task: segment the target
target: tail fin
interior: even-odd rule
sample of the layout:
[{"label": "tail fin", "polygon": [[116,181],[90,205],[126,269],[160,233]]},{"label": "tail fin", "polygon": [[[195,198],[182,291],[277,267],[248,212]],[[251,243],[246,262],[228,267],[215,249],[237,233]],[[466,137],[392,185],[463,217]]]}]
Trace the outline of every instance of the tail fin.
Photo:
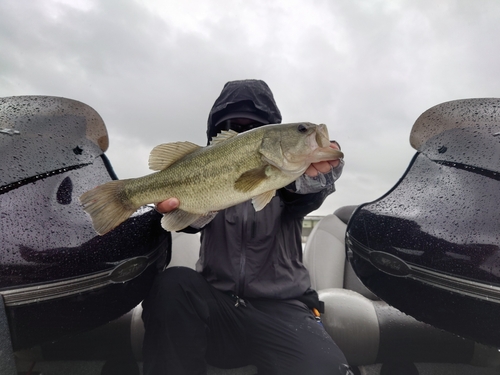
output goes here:
[{"label": "tail fin", "polygon": [[120,197],[120,193],[123,189],[124,181],[119,180],[106,183],[95,188],[81,195],[80,200],[84,209],[90,216],[92,220],[93,226],[97,233],[103,235],[112,230],[128,218],[135,212],[137,208],[131,208],[126,206]]}]

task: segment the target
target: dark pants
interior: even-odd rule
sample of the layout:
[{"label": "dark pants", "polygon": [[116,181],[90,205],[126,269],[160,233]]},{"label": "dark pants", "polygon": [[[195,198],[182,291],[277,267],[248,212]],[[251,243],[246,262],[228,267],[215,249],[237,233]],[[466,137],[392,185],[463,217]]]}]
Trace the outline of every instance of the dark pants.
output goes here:
[{"label": "dark pants", "polygon": [[181,266],[168,269],[159,275],[148,297],[143,303],[143,318],[146,330],[144,340],[144,375],[151,375],[196,375],[206,374],[207,362],[215,367],[228,368],[241,367],[250,364],[257,366],[259,375],[349,374],[344,355],[305,305],[297,300],[284,301],[251,299],[245,300],[246,306],[240,305],[236,307],[234,298],[213,288],[199,273]]}]

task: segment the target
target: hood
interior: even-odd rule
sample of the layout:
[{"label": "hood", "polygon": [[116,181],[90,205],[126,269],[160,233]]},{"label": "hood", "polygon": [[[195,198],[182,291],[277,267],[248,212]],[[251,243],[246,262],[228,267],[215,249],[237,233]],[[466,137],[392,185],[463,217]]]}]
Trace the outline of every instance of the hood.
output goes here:
[{"label": "hood", "polygon": [[219,96],[216,100],[209,114],[207,125],[207,137],[209,142],[218,132],[215,126],[219,120],[231,112],[250,112],[264,119],[269,124],[281,123],[281,113],[277,106],[272,92],[267,84],[261,80],[240,80],[227,82],[224,86]]}]

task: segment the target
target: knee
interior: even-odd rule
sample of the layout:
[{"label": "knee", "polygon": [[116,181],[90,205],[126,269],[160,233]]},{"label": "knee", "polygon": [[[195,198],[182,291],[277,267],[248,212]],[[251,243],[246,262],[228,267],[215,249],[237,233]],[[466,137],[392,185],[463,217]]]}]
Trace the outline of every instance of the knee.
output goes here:
[{"label": "knee", "polygon": [[158,296],[173,297],[179,293],[183,292],[183,290],[191,285],[194,279],[201,276],[197,272],[187,267],[172,267],[165,270],[157,275],[147,299],[153,298],[157,298]]},{"label": "knee", "polygon": [[[327,347],[325,351],[320,350],[317,352],[317,356],[312,364],[312,368],[314,368],[317,374],[323,373],[326,374],[344,375],[351,374],[347,361],[344,355],[340,349],[334,343],[333,346]],[[325,372],[318,371],[320,369]]]},{"label": "knee", "polygon": [[179,317],[187,312],[194,313],[201,317],[206,318],[208,315],[207,305],[204,299],[208,285],[206,281],[198,272],[186,267],[172,267],[158,274],[148,295],[142,304],[143,308],[143,312],[142,317],[145,325],[149,325],[148,321],[155,321],[159,322],[172,321],[178,321]]},{"label": "knee", "polygon": [[180,267],[174,267],[168,268],[162,272],[157,275],[155,280],[153,284],[153,288],[158,288],[162,290],[173,288],[175,288],[178,286],[186,286],[191,284],[193,280],[201,276],[197,272],[190,268],[186,267],[178,266]]},{"label": "knee", "polygon": [[331,340],[324,340],[321,345],[317,346],[314,351],[308,351],[306,354],[307,359],[303,360],[299,367],[302,365],[304,367],[300,370],[305,374],[338,375],[344,375],[351,374],[347,361],[343,353],[337,345]]}]

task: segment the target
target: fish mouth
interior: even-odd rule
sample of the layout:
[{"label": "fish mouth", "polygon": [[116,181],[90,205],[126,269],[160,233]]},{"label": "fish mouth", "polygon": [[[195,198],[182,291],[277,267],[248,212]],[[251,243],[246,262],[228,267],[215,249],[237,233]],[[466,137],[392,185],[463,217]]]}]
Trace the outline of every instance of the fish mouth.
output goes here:
[{"label": "fish mouth", "polygon": [[328,130],[325,124],[320,124],[317,126],[316,135],[316,143],[317,143],[319,147],[329,147],[330,145]]},{"label": "fish mouth", "polygon": [[328,130],[325,124],[321,124],[317,126],[315,140],[318,146],[318,147],[313,153],[315,160],[315,162],[322,161],[340,159],[344,157],[344,155],[341,151],[331,147]]}]

